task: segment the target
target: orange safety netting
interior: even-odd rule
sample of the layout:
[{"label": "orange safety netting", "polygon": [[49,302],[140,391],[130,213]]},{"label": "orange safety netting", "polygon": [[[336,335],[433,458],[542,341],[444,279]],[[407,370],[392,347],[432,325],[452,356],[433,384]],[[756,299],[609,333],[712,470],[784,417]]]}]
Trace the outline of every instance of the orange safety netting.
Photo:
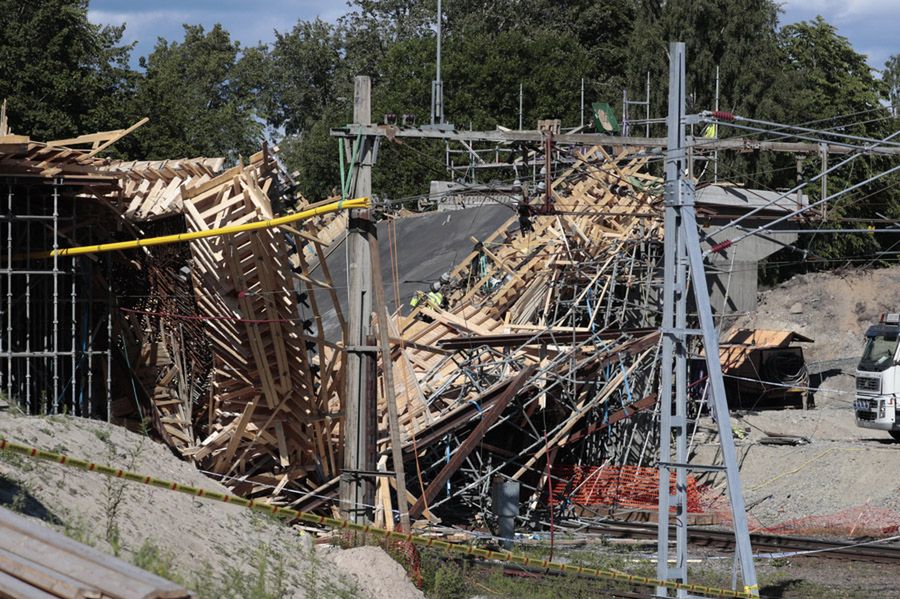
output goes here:
[{"label": "orange safety netting", "polygon": [[900,530],[900,512],[889,509],[867,505],[862,505],[849,508],[830,514],[809,516],[790,520],[761,529],[762,532],[795,536],[865,538],[877,538],[897,535]]},{"label": "orange safety netting", "polygon": [[[655,468],[630,466],[583,466],[555,465],[552,470],[553,480],[549,505],[557,505],[567,502],[579,505],[595,505],[625,507],[639,509],[658,509],[659,470]],[[688,513],[699,513],[703,511],[697,482],[693,476],[688,475],[687,484]],[[670,482],[670,493],[675,494],[675,477],[673,473]]]}]

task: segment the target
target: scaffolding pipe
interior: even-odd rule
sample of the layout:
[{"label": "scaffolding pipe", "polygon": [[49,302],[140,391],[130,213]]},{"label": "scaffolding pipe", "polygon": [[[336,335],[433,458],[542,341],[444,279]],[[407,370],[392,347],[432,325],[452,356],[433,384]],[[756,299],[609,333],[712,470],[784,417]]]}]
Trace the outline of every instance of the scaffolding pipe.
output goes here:
[{"label": "scaffolding pipe", "polygon": [[26,255],[34,259],[54,258],[54,262],[59,256],[72,256],[171,244],[250,231],[273,228],[312,218],[318,216],[343,210],[371,208],[371,200],[367,197],[343,200],[313,207],[291,215],[239,225],[233,225],[220,228],[118,242],[58,249],[54,239],[54,250],[47,252],[42,252]]},{"label": "scaffolding pipe", "polygon": [[7,213],[7,269],[6,267],[7,281],[6,297],[7,321],[7,401],[12,401],[12,293],[12,269],[13,265],[12,260],[12,228],[13,224],[12,215],[13,194],[12,187],[10,183],[8,192]]},{"label": "scaffolding pipe", "polygon": [[113,298],[111,281],[112,267],[112,260],[108,257],[106,261],[106,275],[108,292],[107,331],[108,338],[107,341],[106,374],[106,394],[107,422],[112,423],[112,398],[111,394],[112,384],[112,371],[113,333],[112,316],[114,308],[113,305],[114,298]]},{"label": "scaffolding pipe", "polygon": [[[54,180],[52,196],[53,200],[53,242],[53,250],[52,255],[53,259],[52,328],[52,350],[55,355],[59,353],[59,234],[58,226],[59,210],[59,180]],[[53,356],[52,397],[50,408],[52,414],[58,414],[59,372],[60,361],[58,355]]]}]

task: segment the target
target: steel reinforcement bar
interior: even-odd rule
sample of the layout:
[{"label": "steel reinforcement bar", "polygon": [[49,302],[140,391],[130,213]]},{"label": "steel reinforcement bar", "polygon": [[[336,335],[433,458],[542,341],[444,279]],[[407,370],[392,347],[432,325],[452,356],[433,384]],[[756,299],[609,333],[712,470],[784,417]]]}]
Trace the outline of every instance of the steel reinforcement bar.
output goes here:
[{"label": "steel reinforcement bar", "polygon": [[741,591],[659,579],[598,568],[579,566],[538,559],[508,551],[497,551],[481,548],[474,545],[456,544],[424,536],[379,528],[372,526],[291,509],[156,478],[152,476],[100,464],[35,447],[20,444],[0,438],[0,450],[32,458],[56,463],[72,468],[99,473],[112,477],[250,509],[333,529],[352,531],[383,538],[442,550],[446,553],[516,564],[528,567],[539,567],[549,571],[591,576],[606,580],[686,591],[712,597],[745,598],[751,599],[756,596],[748,589]]}]

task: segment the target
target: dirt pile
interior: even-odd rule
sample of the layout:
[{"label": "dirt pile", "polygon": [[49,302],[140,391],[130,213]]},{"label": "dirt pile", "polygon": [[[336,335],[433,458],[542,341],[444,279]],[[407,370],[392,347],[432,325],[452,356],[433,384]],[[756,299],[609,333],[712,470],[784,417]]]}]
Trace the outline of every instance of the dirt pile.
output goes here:
[{"label": "dirt pile", "polygon": [[[867,530],[865,515],[883,509],[885,524],[900,525],[900,481],[889,474],[900,471],[900,449],[885,432],[857,428],[852,406],[855,395],[854,368],[862,352],[864,332],[883,312],[900,311],[900,302],[892,293],[900,288],[900,267],[886,269],[801,275],[761,294],[758,310],[737,320],[738,327],[796,331],[815,340],[813,344],[803,344],[810,372],[810,384],[814,389],[815,409],[761,410],[735,414],[734,426],[750,430],[746,437],[736,440],[745,498],[755,527],[765,530],[794,520],[820,516],[834,516],[835,525],[830,536],[846,536],[849,531]],[[720,463],[720,450],[715,436],[697,443],[694,460],[699,463]],[[792,435],[806,438],[810,443],[796,446],[759,444],[760,439],[769,435]],[[721,480],[712,480],[714,488],[724,490]],[[838,522],[842,513],[855,522]],[[827,517],[815,521],[829,522]]]},{"label": "dirt pile", "polygon": [[[346,551],[313,545],[311,537],[270,518],[236,506],[220,504],[0,452],[0,504],[38,519],[72,537],[133,562],[142,567],[181,582],[204,597],[383,597],[385,588],[391,588],[391,595],[403,599],[424,597],[407,578],[404,570],[376,546]],[[228,490],[213,481],[151,439],[105,423],[69,417],[16,417],[0,412],[0,435],[11,440],[219,492]],[[367,556],[362,566],[358,554]]]},{"label": "dirt pile", "polygon": [[779,286],[761,293],[757,310],[739,319],[737,324],[742,327],[782,330],[794,330],[816,340],[805,352],[808,361],[814,363],[859,358],[863,345],[863,335],[867,327],[878,319],[882,312],[900,311],[900,298],[894,295],[900,288],[900,266],[885,269],[806,274],[796,276]]}]

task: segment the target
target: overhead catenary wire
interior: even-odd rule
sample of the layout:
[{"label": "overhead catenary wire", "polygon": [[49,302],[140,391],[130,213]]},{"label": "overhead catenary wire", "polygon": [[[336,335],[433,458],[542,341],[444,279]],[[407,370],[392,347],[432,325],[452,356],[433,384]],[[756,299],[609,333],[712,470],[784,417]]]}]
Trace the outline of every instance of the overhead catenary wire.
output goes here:
[{"label": "overhead catenary wire", "polygon": [[[790,190],[779,195],[779,197],[771,200],[762,206],[756,208],[729,223],[720,227],[709,235],[711,237],[721,233],[735,226],[753,216],[785,199],[792,194],[796,193],[811,183],[817,181],[828,174],[848,164],[865,153],[861,151],[850,156],[840,162],[835,164],[809,180],[795,186]],[[858,185],[848,189],[843,190],[837,194],[821,199],[817,202],[807,207],[808,208],[822,203],[846,193],[851,189],[855,189]],[[900,130],[886,137],[883,141],[887,141],[899,135],[900,135]],[[711,249],[704,254],[707,255],[713,251]],[[799,214],[806,209],[791,214]]]}]

